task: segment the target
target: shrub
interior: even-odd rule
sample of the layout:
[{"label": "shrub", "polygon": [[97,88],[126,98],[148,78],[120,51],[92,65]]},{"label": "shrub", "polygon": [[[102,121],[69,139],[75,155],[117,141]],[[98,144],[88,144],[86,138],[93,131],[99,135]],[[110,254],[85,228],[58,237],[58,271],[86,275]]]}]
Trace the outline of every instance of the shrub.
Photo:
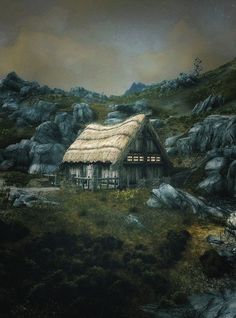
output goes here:
[{"label": "shrub", "polygon": [[202,269],[205,274],[209,277],[220,277],[229,272],[233,269],[225,257],[219,255],[215,250],[212,249],[207,251],[201,256],[200,257],[200,261],[202,265]]}]

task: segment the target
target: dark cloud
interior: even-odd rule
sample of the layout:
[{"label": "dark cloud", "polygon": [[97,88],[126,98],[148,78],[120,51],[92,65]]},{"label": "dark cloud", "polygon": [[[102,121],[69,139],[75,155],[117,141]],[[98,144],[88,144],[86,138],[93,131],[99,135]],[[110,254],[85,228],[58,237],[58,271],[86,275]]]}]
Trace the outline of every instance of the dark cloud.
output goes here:
[{"label": "dark cloud", "polygon": [[212,68],[234,57],[236,53],[234,42],[236,31],[236,1],[208,0],[182,0],[178,1],[170,0],[69,0],[0,0],[0,74],[4,74],[14,69],[28,79],[35,79],[50,85],[68,88],[75,85],[82,85],[100,91],[108,93],[121,93],[134,80],[138,81],[153,82],[174,76],[180,72],[190,70],[194,57],[199,56],[203,59],[206,69]]}]

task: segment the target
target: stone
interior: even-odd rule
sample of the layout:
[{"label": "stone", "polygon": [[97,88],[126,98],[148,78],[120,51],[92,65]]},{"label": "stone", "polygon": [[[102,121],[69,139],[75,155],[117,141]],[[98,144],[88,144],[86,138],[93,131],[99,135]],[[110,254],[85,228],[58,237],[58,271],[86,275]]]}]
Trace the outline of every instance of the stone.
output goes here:
[{"label": "stone", "polygon": [[200,183],[197,187],[207,193],[212,194],[216,194],[218,193],[223,194],[226,192],[225,185],[226,184],[225,180],[221,174],[217,171],[213,171],[209,173],[208,177],[201,182]]},{"label": "stone", "polygon": [[11,112],[16,111],[19,107],[18,103],[14,101],[10,102],[5,102],[2,106],[2,110],[4,111]]},{"label": "stone", "polygon": [[73,125],[73,119],[72,115],[65,112],[61,113],[58,113],[55,117],[54,123],[58,126],[60,133],[62,137],[62,143],[67,146],[68,146],[75,140],[76,136],[76,132]]},{"label": "stone", "polygon": [[5,171],[9,170],[14,167],[14,161],[12,160],[3,160],[0,164],[0,171]]},{"label": "stone", "polygon": [[115,112],[111,112],[107,114],[107,118],[110,119],[119,119],[123,120],[126,116],[125,114],[119,111],[113,111]]},{"label": "stone", "polygon": [[175,188],[168,184],[163,183],[157,188],[152,190],[151,194],[152,194],[151,198],[147,202],[147,206],[154,208],[166,208],[175,210],[190,211],[195,214],[202,216],[211,216],[215,218],[223,218],[225,213],[229,212],[217,207],[208,206],[204,201],[184,191]]},{"label": "stone", "polygon": [[227,174],[227,181],[228,191],[230,195],[236,197],[236,160],[234,160],[230,165]]},{"label": "stone", "polygon": [[27,171],[31,161],[29,153],[34,144],[36,143],[31,140],[26,140],[28,139],[24,140],[23,140],[19,143],[10,145],[3,151],[3,155],[6,160],[11,163],[8,169],[14,167],[14,169],[18,170]]},{"label": "stone", "polygon": [[225,157],[216,157],[207,162],[206,167],[205,165],[205,170],[207,171],[216,170],[220,172],[223,168],[224,169],[227,163],[227,161]]},{"label": "stone", "polygon": [[114,118],[110,118],[108,119],[107,119],[103,122],[107,125],[114,125],[122,122],[123,120],[122,119]]},{"label": "stone", "polygon": [[125,104],[121,104],[113,105],[112,107],[113,111],[118,111],[122,113],[126,114],[126,116],[129,116],[140,113],[151,114],[151,109],[149,105],[147,100],[143,99],[141,100],[139,100],[134,103]]},{"label": "stone", "polygon": [[62,139],[61,133],[57,125],[54,123],[50,121],[46,121],[38,126],[32,139],[32,140],[41,144],[49,144],[60,143]]},{"label": "stone", "polygon": [[30,152],[31,162],[28,172],[32,174],[47,174],[54,173],[58,168],[62,161],[65,151],[65,147],[61,144],[55,143],[53,144],[39,144],[35,145],[32,147]]},{"label": "stone", "polygon": [[174,136],[171,137],[168,137],[165,141],[165,147],[169,147],[168,148],[175,146],[176,143],[178,139],[180,139],[182,136],[182,134]]},{"label": "stone", "polygon": [[21,107],[20,109],[12,113],[9,117],[9,118],[13,120],[18,120],[16,119],[21,118],[30,125],[35,125],[43,122],[48,121],[54,117],[57,105],[57,104],[49,102],[46,102],[41,100],[30,106]]},{"label": "stone", "polygon": [[154,129],[158,129],[164,127],[166,125],[165,121],[164,121],[160,119],[156,118],[157,119],[150,119],[150,121],[152,125],[154,128]]},{"label": "stone", "polygon": [[173,139],[167,139],[165,145],[167,147],[175,147],[180,155],[191,155],[194,153],[201,153],[217,149],[222,149],[226,148],[229,149],[235,147],[236,139],[236,115],[211,115],[206,118],[201,122],[197,123],[188,131],[187,135],[181,135],[170,137]]},{"label": "stone", "polygon": [[84,103],[79,103],[81,104],[74,104],[73,107],[73,123],[75,127],[81,125],[79,124],[84,124],[89,122],[93,120],[94,118],[94,114],[92,110],[88,104]]},{"label": "stone", "polygon": [[224,243],[224,242],[220,237],[212,235],[210,235],[207,237],[207,241],[211,244],[216,245],[214,244],[219,245],[225,244]]},{"label": "stone", "polygon": [[223,105],[225,100],[223,96],[219,95],[218,96],[210,95],[205,100],[200,102],[201,103],[196,104],[192,111],[193,114],[199,114],[205,112],[210,111]]}]

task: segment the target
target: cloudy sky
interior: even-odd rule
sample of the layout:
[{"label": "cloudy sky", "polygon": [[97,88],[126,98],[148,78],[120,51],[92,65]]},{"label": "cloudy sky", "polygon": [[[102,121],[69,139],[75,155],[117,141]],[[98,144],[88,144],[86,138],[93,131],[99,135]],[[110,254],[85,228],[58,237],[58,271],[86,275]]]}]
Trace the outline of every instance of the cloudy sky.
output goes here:
[{"label": "cloudy sky", "polygon": [[83,86],[87,88],[108,94],[121,94],[134,81],[149,83],[174,77],[181,71],[189,71],[194,58],[198,56],[203,60],[205,70],[213,68],[236,57],[236,0],[85,0],[0,0],[0,77],[13,70],[21,76],[29,80],[37,80],[42,84],[68,89],[73,86]]}]

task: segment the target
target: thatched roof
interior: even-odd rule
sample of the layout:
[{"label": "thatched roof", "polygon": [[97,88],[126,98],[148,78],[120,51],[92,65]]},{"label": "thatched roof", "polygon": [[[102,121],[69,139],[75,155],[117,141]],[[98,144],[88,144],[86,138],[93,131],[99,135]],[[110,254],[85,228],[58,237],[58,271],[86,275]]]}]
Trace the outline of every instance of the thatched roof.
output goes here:
[{"label": "thatched roof", "polygon": [[[89,124],[70,147],[69,147],[64,156],[63,163],[91,163],[98,162],[116,164],[122,160],[129,150],[129,146],[142,128],[147,122],[144,114],[140,114],[132,117],[121,123],[110,126],[105,126],[97,124]],[[158,144],[161,143],[156,135]],[[161,145],[163,151],[165,150]]]}]

